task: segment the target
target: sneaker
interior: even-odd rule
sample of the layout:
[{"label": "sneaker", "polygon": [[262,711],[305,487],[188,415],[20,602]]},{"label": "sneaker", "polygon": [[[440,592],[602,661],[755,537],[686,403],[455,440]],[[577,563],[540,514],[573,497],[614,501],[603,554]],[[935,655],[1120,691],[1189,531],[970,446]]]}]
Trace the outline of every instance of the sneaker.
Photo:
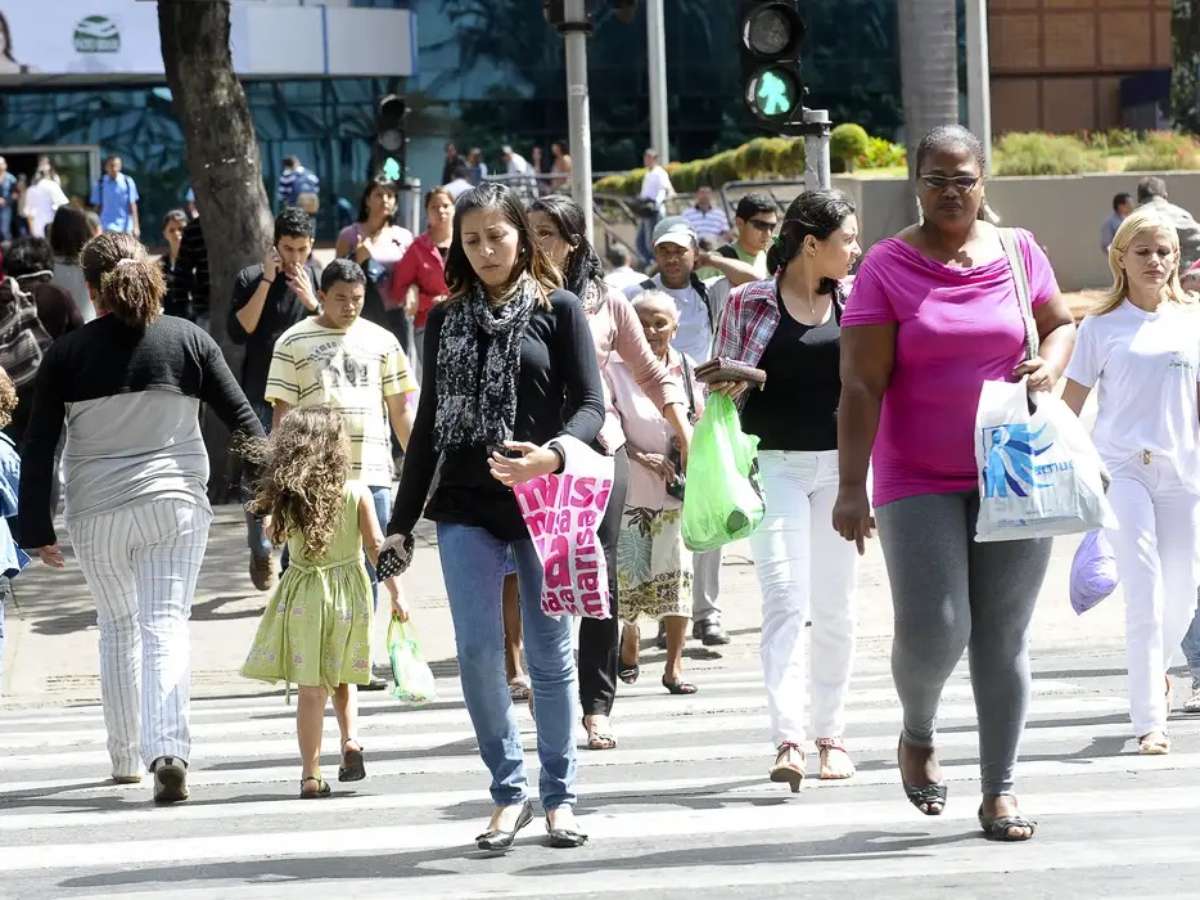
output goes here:
[{"label": "sneaker", "polygon": [[274,585],[276,575],[274,557],[269,555],[265,557],[259,557],[252,554],[249,566],[250,577],[256,589],[260,591],[269,591]]},{"label": "sneaker", "polygon": [[142,781],[142,774],[123,775],[113,774],[111,777],[112,782],[117,785],[126,785],[137,784]]},{"label": "sneaker", "polygon": [[187,762],[170,756],[157,758],[151,766],[154,782],[154,802],[159,803],[172,803],[187,800],[189,796],[187,784]]},{"label": "sneaker", "polygon": [[1200,680],[1193,680],[1192,687],[1192,692],[1183,705],[1183,711],[1189,713],[1200,713]]}]

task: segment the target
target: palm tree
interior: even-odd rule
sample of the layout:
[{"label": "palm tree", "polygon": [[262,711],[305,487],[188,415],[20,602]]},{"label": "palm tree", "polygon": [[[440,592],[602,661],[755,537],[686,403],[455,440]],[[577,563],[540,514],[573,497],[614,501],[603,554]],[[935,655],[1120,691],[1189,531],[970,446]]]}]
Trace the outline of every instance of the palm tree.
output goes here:
[{"label": "palm tree", "polygon": [[935,126],[959,123],[958,52],[955,0],[898,0],[898,24],[902,89],[905,125],[905,138],[910,164],[910,174],[915,175],[915,149],[923,135]]}]

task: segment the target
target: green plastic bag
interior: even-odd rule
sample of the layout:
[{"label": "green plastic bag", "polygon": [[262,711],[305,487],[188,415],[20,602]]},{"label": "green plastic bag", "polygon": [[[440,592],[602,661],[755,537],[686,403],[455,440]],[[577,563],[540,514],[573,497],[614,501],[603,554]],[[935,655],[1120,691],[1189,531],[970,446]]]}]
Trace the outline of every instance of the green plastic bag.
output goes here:
[{"label": "green plastic bag", "polygon": [[735,403],[725,395],[714,393],[709,395],[703,416],[695,428],[687,468],[682,523],[685,545],[691,551],[708,551],[752,534],[761,523],[765,512],[765,503],[759,477],[757,456],[758,436],[743,434]]},{"label": "green plastic bag", "polygon": [[402,622],[393,615],[388,628],[387,645],[393,675],[392,696],[399,700],[414,702],[428,702],[436,699],[436,687],[433,673],[423,658],[414,625]]}]

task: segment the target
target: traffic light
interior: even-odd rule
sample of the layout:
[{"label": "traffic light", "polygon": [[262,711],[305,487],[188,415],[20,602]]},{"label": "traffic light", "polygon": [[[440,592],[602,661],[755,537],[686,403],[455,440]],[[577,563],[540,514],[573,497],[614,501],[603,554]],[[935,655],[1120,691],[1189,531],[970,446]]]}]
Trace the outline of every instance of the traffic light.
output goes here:
[{"label": "traffic light", "polygon": [[386,173],[393,180],[402,180],[406,173],[406,155],[407,139],[405,127],[405,121],[408,111],[405,99],[395,94],[389,94],[381,99],[378,104],[376,119],[376,138],[372,164],[372,174]]},{"label": "traffic light", "polygon": [[737,23],[738,27],[745,101],[752,114],[761,121],[773,125],[793,124],[802,121],[805,87],[803,82],[800,50],[807,28],[801,10],[801,0],[739,0]]}]

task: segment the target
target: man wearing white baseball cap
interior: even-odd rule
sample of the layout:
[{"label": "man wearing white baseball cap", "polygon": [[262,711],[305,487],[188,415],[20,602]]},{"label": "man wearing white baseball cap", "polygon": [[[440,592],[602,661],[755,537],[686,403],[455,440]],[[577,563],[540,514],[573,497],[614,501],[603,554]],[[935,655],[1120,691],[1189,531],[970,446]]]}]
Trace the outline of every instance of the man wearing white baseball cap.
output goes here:
[{"label": "man wearing white baseball cap", "polygon": [[[695,274],[698,243],[696,233],[682,216],[665,217],[653,230],[652,241],[658,272],[654,277],[626,288],[625,293],[632,300],[645,290],[662,290],[674,299],[679,315],[679,325],[671,346],[691,357],[698,364],[711,358],[713,340],[722,306],[729,293],[729,282],[724,276],[704,281]],[[718,601],[721,554],[719,549],[694,555],[693,610],[693,636],[708,646],[726,645],[730,640],[721,627],[721,612]],[[665,635],[660,635],[660,646],[665,646]]]}]

